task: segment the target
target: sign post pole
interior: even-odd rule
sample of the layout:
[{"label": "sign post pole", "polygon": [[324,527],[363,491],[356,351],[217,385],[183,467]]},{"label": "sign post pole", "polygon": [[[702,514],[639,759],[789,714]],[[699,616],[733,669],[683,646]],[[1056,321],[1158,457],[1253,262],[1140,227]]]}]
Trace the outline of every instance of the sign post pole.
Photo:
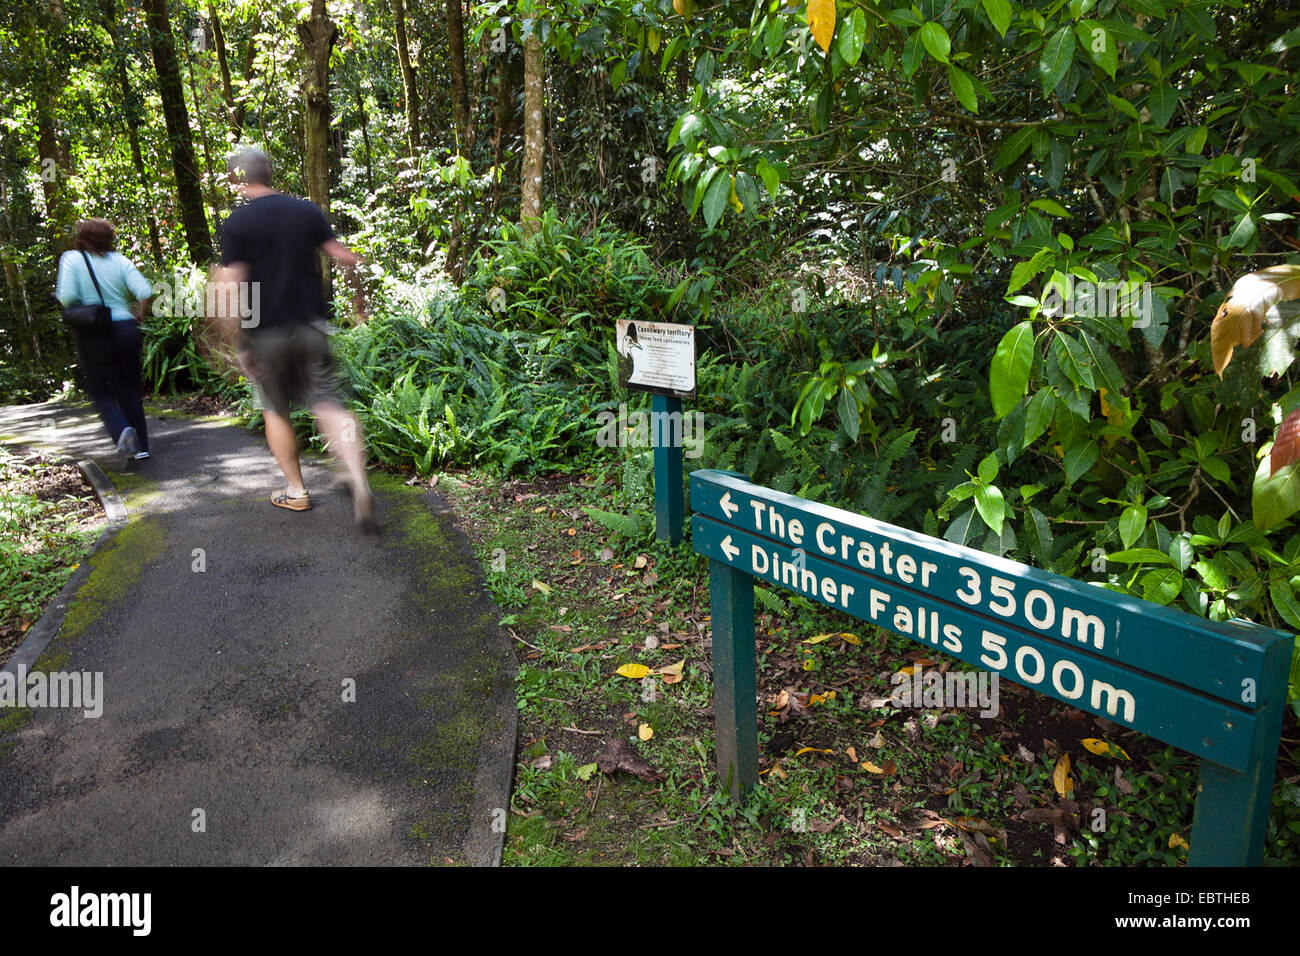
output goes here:
[{"label": "sign post pole", "polygon": [[681,425],[674,429],[672,423],[682,421],[682,403],[678,398],[655,394],[652,398],[652,416],[654,438],[654,477],[656,512],[656,538],[676,546],[682,539],[684,521],[683,470],[683,450],[681,440]]},{"label": "sign post pole", "polygon": [[737,799],[755,785],[758,776],[756,688],[757,680],[754,617],[753,577],[722,562],[710,559],[709,563],[716,750],[719,781]]},{"label": "sign post pole", "polygon": [[1250,749],[1249,765],[1245,772],[1238,773],[1207,760],[1202,761],[1194,813],[1188,863],[1193,866],[1256,866],[1262,858],[1273,787],[1278,746],[1287,694],[1291,647],[1275,643],[1266,650],[1263,686],[1253,689],[1264,705],[1259,710]]}]

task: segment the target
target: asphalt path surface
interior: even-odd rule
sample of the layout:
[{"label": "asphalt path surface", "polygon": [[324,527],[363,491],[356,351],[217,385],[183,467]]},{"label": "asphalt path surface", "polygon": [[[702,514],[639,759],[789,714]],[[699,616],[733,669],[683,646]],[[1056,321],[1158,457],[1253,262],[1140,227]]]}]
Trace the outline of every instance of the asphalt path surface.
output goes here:
[{"label": "asphalt path surface", "polygon": [[0,409],[0,439],[99,462],[121,492],[131,521],[109,536],[69,585],[69,599],[47,615],[48,647],[25,649],[40,669],[84,676],[88,688],[102,674],[102,715],[88,718],[84,708],[29,707],[28,716],[0,708],[8,732],[0,735],[0,865],[487,865],[499,863],[515,736],[514,655],[483,585],[481,568],[439,496],[392,480],[375,483],[383,531],[370,537],[354,528],[350,498],[327,460],[303,458],[313,509],[299,514],[272,507],[268,498],[284,484],[262,437],[227,423],[149,414],[152,458],[121,470],[112,445],[90,409],[46,404]]}]

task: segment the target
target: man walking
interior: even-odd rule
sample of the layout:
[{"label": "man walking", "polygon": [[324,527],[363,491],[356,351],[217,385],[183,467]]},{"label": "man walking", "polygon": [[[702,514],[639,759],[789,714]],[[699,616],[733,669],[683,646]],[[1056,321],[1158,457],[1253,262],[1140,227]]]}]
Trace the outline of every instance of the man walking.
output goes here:
[{"label": "man walking", "polygon": [[329,448],[347,468],[357,525],[366,532],[377,531],[374,500],[365,472],[365,454],[358,422],[341,404],[325,326],[326,308],[323,298],[318,249],[346,268],[354,284],[356,312],[365,319],[365,304],[356,270],[360,258],[337,240],[323,213],[315,204],[272,190],[270,160],[263,151],[246,147],[227,161],[231,184],[248,201],[235,209],[222,226],[221,257],[226,282],[251,284],[226,288],[252,289],[252,294],[239,299],[256,305],[241,324],[240,359],[259,396],[268,444],[286,480],[286,488],[271,497],[274,506],[294,511],[310,510],[311,500],[302,478],[296,438],[290,419],[290,402],[307,405]]}]

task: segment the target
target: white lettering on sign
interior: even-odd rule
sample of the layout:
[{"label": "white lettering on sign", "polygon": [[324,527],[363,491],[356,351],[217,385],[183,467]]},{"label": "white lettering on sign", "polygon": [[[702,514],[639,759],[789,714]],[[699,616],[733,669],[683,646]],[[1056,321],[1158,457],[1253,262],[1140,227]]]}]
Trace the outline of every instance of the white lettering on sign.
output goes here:
[{"label": "white lettering on sign", "polygon": [[[804,511],[727,490],[718,502],[724,519],[771,539],[802,549],[811,545],[821,557],[945,598],[935,591],[956,585],[950,594],[979,613],[998,617],[1054,637],[1061,637],[1102,651],[1107,645],[1108,627],[1104,618],[1082,609],[1061,605],[1062,598],[1041,587],[1030,586],[1022,595],[1019,590],[1028,583],[967,565],[956,565],[954,558],[936,555],[948,565],[942,574],[941,564],[905,550],[906,545],[854,527],[845,528],[826,518],[811,522]],[[1033,659],[1026,657],[1020,661],[1037,682],[1048,679]],[[1064,671],[1061,681],[1081,696],[1084,690]],[[918,630],[923,622],[913,622]],[[906,613],[899,618],[906,624]]]},{"label": "white lettering on sign", "polygon": [[782,559],[778,551],[767,552],[761,545],[755,544],[751,546],[751,566],[754,574],[770,578],[773,582],[795,590],[833,606],[837,604],[843,609],[847,609],[856,589],[853,585],[839,582],[829,576],[820,576],[801,563]]},{"label": "white lettering on sign", "polygon": [[1009,652],[1008,647],[1009,637],[985,629],[981,635],[982,653],[977,662],[993,672],[1000,672],[1012,668],[1015,679],[1030,686],[1041,687],[1049,676],[1052,689],[1066,699],[1075,700],[1082,698],[1086,690],[1090,689],[1089,705],[1095,710],[1130,723],[1134,721],[1136,706],[1133,694],[1096,678],[1087,679],[1079,665],[1065,659],[1057,659],[1049,668],[1041,649],[1030,644],[1023,644]]}]

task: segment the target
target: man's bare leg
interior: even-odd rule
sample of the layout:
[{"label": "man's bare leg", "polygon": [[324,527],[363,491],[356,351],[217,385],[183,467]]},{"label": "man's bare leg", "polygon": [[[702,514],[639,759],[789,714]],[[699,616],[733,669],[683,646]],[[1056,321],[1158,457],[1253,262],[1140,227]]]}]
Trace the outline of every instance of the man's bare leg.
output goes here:
[{"label": "man's bare leg", "polygon": [[330,450],[344,465],[347,470],[353,491],[354,508],[357,521],[367,530],[375,530],[373,496],[366,476],[364,447],[359,424],[354,416],[336,403],[322,402],[312,406],[312,413],[319,429],[328,442]]},{"label": "man's bare leg", "polygon": [[268,445],[286,479],[288,494],[296,497],[307,493],[301,475],[296,437],[290,420],[271,411],[263,410],[264,424]]}]

